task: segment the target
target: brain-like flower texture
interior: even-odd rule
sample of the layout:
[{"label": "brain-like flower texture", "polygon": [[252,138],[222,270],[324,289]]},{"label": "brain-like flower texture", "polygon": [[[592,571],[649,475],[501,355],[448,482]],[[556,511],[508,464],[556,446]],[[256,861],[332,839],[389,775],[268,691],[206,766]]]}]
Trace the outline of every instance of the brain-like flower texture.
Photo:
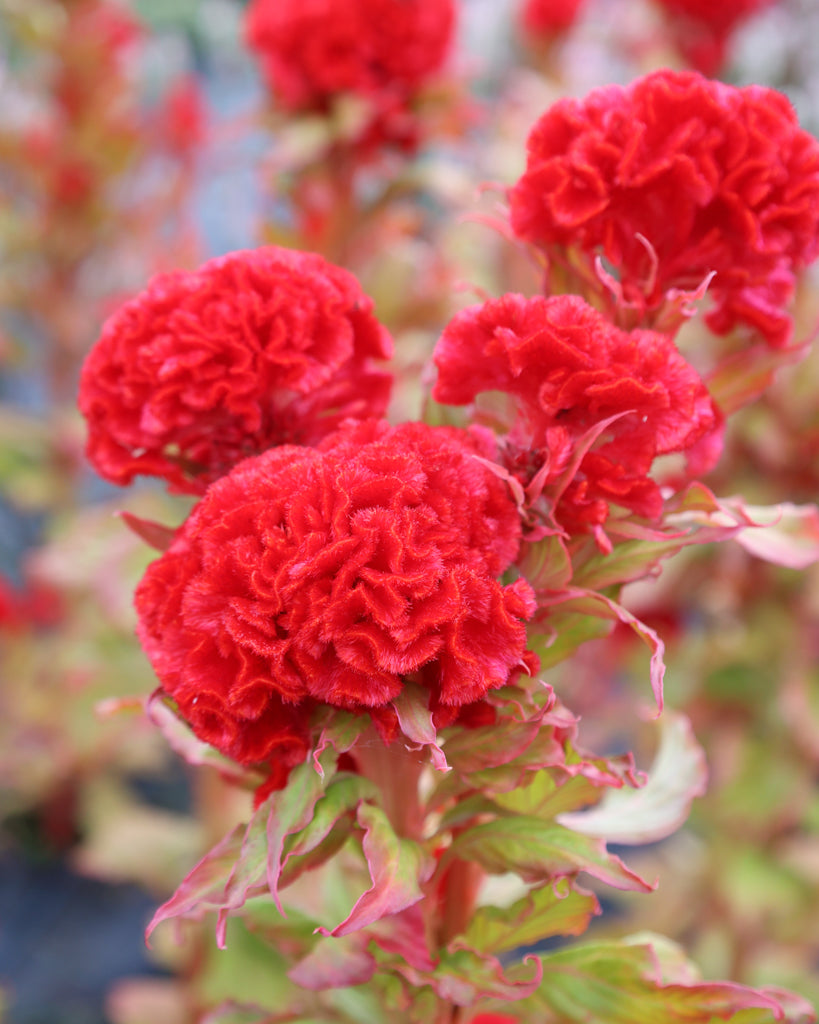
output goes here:
[{"label": "brain-like flower texture", "polygon": [[264,0],[253,0],[247,12],[246,35],[250,47],[258,53],[263,72],[280,105],[286,109],[324,111],[335,96],[350,94],[365,97],[378,104],[387,97],[409,96],[443,66],[453,35],[455,19],[455,0]]},{"label": "brain-like flower texture", "polygon": [[562,99],[537,122],[528,141],[527,171],[509,193],[513,230],[557,260],[568,250],[591,263],[600,255],[613,267],[626,300],[651,312],[661,307],[671,289],[694,289],[713,271],[707,322],[713,331],[722,335],[743,324],[761,333],[772,347],[789,343],[793,321],[785,309],[794,292],[796,274],[819,255],[819,142],[800,128],[787,97],[758,85],[741,89],[705,79],[694,72],[659,71],[624,87],[612,86],[593,91],[584,100]]},{"label": "brain-like flower texture", "polygon": [[87,456],[101,475],[114,483],[126,485],[138,474],[162,476],[177,490],[199,493],[243,458],[283,443],[314,444],[348,417],[381,416],[387,405],[392,377],[372,362],[391,356],[392,342],[372,312],[373,304],[351,274],[314,254],[268,247],[232,253],[204,264],[199,270],[160,275],[109,319],[83,367],[78,405],[88,421]]},{"label": "brain-like flower texture", "polygon": [[209,489],[166,553],[150,566],[136,593],[140,637],[163,687],[199,736],[242,764],[263,763],[304,742],[306,716],[317,703],[376,714],[401,694],[407,679],[428,690],[428,707],[457,708],[473,703],[535,663],[527,651],[524,622],[534,611],[532,590],[522,579],[503,587],[497,580],[517,555],[520,538],[519,514],[504,485],[479,459],[494,455],[494,441],[488,433],[410,424],[394,427],[374,421],[347,425],[316,448],[280,447],[245,461]]},{"label": "brain-like flower texture", "polygon": [[701,472],[713,465],[720,452],[721,418],[700,378],[666,335],[646,330],[622,331],[577,296],[533,297],[511,294],[462,311],[449,323],[434,353],[439,375],[432,396],[444,404],[469,404],[482,393],[499,392],[512,397],[512,410],[491,415],[505,417],[509,430],[509,467],[526,482],[545,467],[544,486],[562,480],[555,517],[563,527],[573,532],[603,524],[613,504],[647,517],[658,516],[663,506],[659,486],[648,476],[656,456],[686,452],[690,469]]}]

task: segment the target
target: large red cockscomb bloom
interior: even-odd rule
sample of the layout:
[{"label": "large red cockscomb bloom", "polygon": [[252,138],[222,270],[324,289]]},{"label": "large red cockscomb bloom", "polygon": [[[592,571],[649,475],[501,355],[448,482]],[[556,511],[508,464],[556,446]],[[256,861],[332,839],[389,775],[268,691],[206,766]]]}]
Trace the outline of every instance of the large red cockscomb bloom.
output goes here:
[{"label": "large red cockscomb bloom", "polygon": [[720,335],[744,324],[760,332],[773,348],[787,345],[793,324],[785,308],[794,291],[795,275],[819,254],[819,142],[800,128],[787,97],[758,85],[741,89],[705,79],[693,72],[659,71],[626,87],[612,86],[593,91],[583,100],[565,99],[556,104],[537,122],[529,138],[527,170],[510,192],[512,226],[516,234],[560,260],[569,249],[573,259],[604,257],[614,268],[626,301],[642,309],[648,326],[671,289],[694,289],[713,271],[707,324]]},{"label": "large red cockscomb bloom", "polygon": [[[602,525],[613,503],[646,517],[657,517],[663,508],[659,487],[649,474],[656,456],[686,452],[690,468],[700,473],[711,466],[719,455],[721,418],[700,378],[666,335],[646,330],[622,331],[577,296],[527,298],[511,294],[459,312],[446,328],[434,354],[439,373],[432,397],[445,404],[468,404],[484,392],[501,392],[512,397],[511,409],[493,409],[490,415],[504,419],[509,430],[508,466],[527,485],[540,470],[546,495],[550,484],[562,480],[555,517],[562,526],[572,532]],[[564,475],[585,446],[589,446],[569,481]],[[615,416],[596,439],[592,432]]]},{"label": "large red cockscomb bloom", "polygon": [[524,30],[536,36],[557,34],[568,31],[577,19],[584,0],[525,0],[521,13],[521,23]]},{"label": "large red cockscomb bloom", "polygon": [[249,46],[258,53],[264,74],[280,106],[291,111],[326,111],[335,96],[352,94],[372,100],[378,107],[385,98],[390,107],[396,97],[410,96],[443,65],[453,37],[455,21],[455,0],[321,0],[253,0],[247,12],[246,35]]},{"label": "large red cockscomb bloom", "polygon": [[399,695],[408,677],[429,690],[429,707],[459,707],[474,702],[535,661],[526,651],[525,619],[534,611],[532,589],[523,581],[504,587],[496,580],[517,555],[520,539],[519,515],[503,483],[476,458],[496,454],[489,432],[372,422],[347,425],[317,448],[281,447],[245,461],[209,489],[166,553],[150,566],[136,593],[140,636],[163,687],[199,736],[236,760],[248,764],[279,758],[279,747],[303,744],[306,715],[316,702],[377,715]]},{"label": "large red cockscomb bloom", "polygon": [[666,12],[678,46],[683,54],[697,70],[710,74],[715,73],[724,62],[726,48],[733,33],[745,19],[771,5],[775,0],[677,0],[655,0]]},{"label": "large red cockscomb bloom", "polygon": [[282,443],[313,444],[335,428],[344,417],[382,415],[388,403],[391,375],[373,367],[372,360],[391,356],[391,339],[372,313],[373,304],[351,274],[314,254],[269,247],[235,252],[206,263],[197,271],[159,275],[143,293],[121,307],[108,321],[83,367],[78,405],[88,421],[87,456],[103,478],[124,486],[138,474],[162,476],[176,489],[197,494],[243,458]]}]

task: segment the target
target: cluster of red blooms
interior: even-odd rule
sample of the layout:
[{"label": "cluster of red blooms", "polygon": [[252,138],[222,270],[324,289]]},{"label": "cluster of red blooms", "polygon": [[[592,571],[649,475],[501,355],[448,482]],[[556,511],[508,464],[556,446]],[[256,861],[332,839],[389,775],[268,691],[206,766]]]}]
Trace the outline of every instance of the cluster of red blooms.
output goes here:
[{"label": "cluster of red blooms", "polygon": [[263,73],[278,105],[288,112],[328,113],[339,97],[355,96],[371,104],[373,121],[367,132],[386,141],[411,143],[413,135],[408,114],[414,96],[425,83],[442,69],[454,35],[456,8],[453,0],[300,0],[253,0],[246,14],[246,36],[249,47],[257,53]]},{"label": "cluster of red blooms", "polygon": [[[623,331],[578,296],[533,297],[509,295],[463,311],[450,322],[436,350],[438,402],[475,405],[475,425],[467,429],[384,423],[390,378],[372,362],[390,355],[391,341],[354,277],[318,256],[270,247],[216,258],[196,272],[161,276],[110,319],[82,371],[80,403],[89,425],[88,457],[107,479],[126,484],[138,473],[158,475],[178,490],[204,495],[165,553],[149,568],[137,594],[140,636],[163,686],[197,735],[243,765],[266,765],[276,786],[309,749],[311,713],[321,704],[369,715],[388,740],[401,724],[396,701],[411,682],[438,726],[481,718],[488,692],[538,668],[524,628],[536,609],[535,593],[515,571],[524,526],[534,508],[543,531],[594,537],[607,550],[603,526],[615,514],[636,516],[651,528],[663,513],[663,494],[651,473],[658,456],[683,456],[689,476],[711,469],[721,449],[722,416],[701,380],[667,336],[646,328]],[[795,272],[817,254],[819,218],[819,146],[798,128],[785,98],[765,89],[732,89],[693,75],[661,72],[629,87],[600,90],[583,102],[561,101],[541,119],[531,137],[528,169],[510,195],[514,230],[551,254],[562,248],[605,257],[618,269],[626,301],[642,301],[645,324],[670,289],[689,287],[716,270],[709,322],[717,332],[750,323],[774,346],[786,343],[790,321],[780,306],[793,290]],[[257,5],[274,19],[296,7]]]},{"label": "cluster of red blooms", "polygon": [[383,415],[389,398],[392,375],[373,366],[373,360],[391,356],[392,341],[372,313],[372,304],[351,274],[313,254],[270,247],[215,258],[196,271],[161,275],[110,318],[82,370],[79,406],[89,424],[88,456],[100,475],[117,484],[128,484],[137,473],[165,478],[176,490],[198,493],[242,459],[283,443],[314,444],[347,416]]},{"label": "cluster of red blooms", "polygon": [[711,306],[705,321],[719,335],[744,325],[760,333],[773,348],[788,345],[793,324],[786,308],[794,292],[796,274],[819,254],[819,144],[799,126],[788,99],[772,90],[756,86],[739,89],[687,72],[658,71],[626,87],[612,86],[593,91],[583,100],[561,99],[537,122],[529,138],[527,170],[509,194],[512,226],[517,235],[558,261],[567,250],[586,260],[592,276],[595,258],[602,256],[617,272],[625,301],[648,315],[661,309],[671,290],[693,290],[715,272],[709,291]]}]

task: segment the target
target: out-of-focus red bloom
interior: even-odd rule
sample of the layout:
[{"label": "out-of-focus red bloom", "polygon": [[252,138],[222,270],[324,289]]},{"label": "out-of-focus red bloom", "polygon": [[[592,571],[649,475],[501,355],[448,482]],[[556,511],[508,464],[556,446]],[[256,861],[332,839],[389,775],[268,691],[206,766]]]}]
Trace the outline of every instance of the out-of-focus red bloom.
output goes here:
[{"label": "out-of-focus red bloom", "polygon": [[741,89],[704,79],[695,72],[659,71],[626,87],[612,86],[593,91],[584,100],[562,99],[536,123],[528,141],[528,169],[509,193],[513,231],[559,260],[567,249],[590,264],[601,255],[615,268],[625,301],[642,310],[647,326],[672,289],[695,289],[711,271],[717,272],[709,291],[713,303],[706,318],[711,330],[723,335],[741,324],[759,331],[773,348],[788,344],[793,323],[785,308],[794,291],[795,275],[819,254],[819,142],[800,128],[788,99],[776,91],[756,86]]},{"label": "out-of-focus red bloom", "polygon": [[192,155],[205,139],[207,118],[204,97],[197,81],[193,76],[183,76],[175,81],[162,98],[162,109],[158,116],[158,123],[161,140],[170,152],[183,158]]},{"label": "out-of-focus red bloom", "polygon": [[0,632],[17,632],[24,623],[24,617],[21,613],[19,597],[14,586],[0,573]]},{"label": "out-of-focus red bloom", "polygon": [[770,6],[775,0],[688,0],[655,0],[665,11],[677,43],[682,53],[696,69],[707,74],[714,74],[724,62],[726,47],[734,30],[747,18],[766,7]]},{"label": "out-of-focus red bloom", "polygon": [[382,415],[388,401],[392,376],[373,367],[372,360],[391,355],[391,339],[372,313],[373,304],[351,274],[314,254],[270,247],[232,253],[205,263],[198,271],[162,274],[109,319],[83,367],[78,404],[88,422],[87,456],[101,475],[116,484],[128,484],[137,473],[164,477],[176,490],[198,493],[245,457],[282,443],[314,444],[348,416]]},{"label": "out-of-focus red bloom", "polygon": [[279,106],[290,111],[326,111],[335,97],[349,93],[369,99],[376,106],[394,107],[396,98],[410,97],[423,83],[442,68],[452,40],[455,21],[455,0],[318,0],[253,0],[247,12],[246,35],[249,46],[258,54],[264,74]]},{"label": "out-of-focus red bloom", "polygon": [[406,424],[395,427],[375,421],[348,425],[316,448],[280,447],[243,462],[209,489],[166,553],[150,566],[136,593],[140,637],[165,690],[199,736],[242,764],[278,759],[280,743],[298,750],[306,714],[317,703],[377,714],[402,692],[408,677],[429,689],[430,705],[468,705],[537,663],[526,651],[524,620],[535,610],[531,588],[522,580],[505,587],[496,580],[517,555],[520,538],[519,516],[504,484],[474,456],[492,457],[495,445],[490,433]]},{"label": "out-of-focus red bloom", "polygon": [[62,596],[51,584],[35,580],[26,583],[23,589],[16,588],[4,575],[0,573],[0,632],[16,633],[31,628],[48,628],[59,624],[66,612]]},{"label": "out-of-focus red bloom", "polygon": [[477,1016],[472,1018],[470,1024],[518,1024],[519,1018],[504,1014],[492,1013],[482,1013]]},{"label": "out-of-focus red bloom", "polygon": [[78,0],[67,4],[67,22],[64,36],[70,43],[70,58],[62,66],[54,87],[54,94],[60,108],[67,119],[71,122],[83,117],[100,83],[122,74],[124,62],[129,51],[142,37],[143,27],[121,4],[103,0]]},{"label": "out-of-focus red bloom", "polygon": [[640,515],[655,518],[662,510],[661,493],[649,474],[656,456],[687,452],[690,467],[699,473],[710,467],[719,455],[721,418],[700,378],[667,336],[647,330],[622,331],[576,295],[527,298],[511,294],[462,311],[449,323],[434,353],[439,376],[432,394],[438,402],[467,405],[483,392],[501,392],[514,397],[511,410],[494,414],[506,417],[509,430],[508,468],[526,484],[545,467],[544,486],[561,479],[590,433],[615,416],[585,454],[554,511],[559,524],[572,532],[603,524],[613,503]]},{"label": "out-of-focus red bloom", "polygon": [[521,23],[525,32],[538,36],[548,36],[568,31],[577,19],[584,0],[526,0],[521,12]]}]

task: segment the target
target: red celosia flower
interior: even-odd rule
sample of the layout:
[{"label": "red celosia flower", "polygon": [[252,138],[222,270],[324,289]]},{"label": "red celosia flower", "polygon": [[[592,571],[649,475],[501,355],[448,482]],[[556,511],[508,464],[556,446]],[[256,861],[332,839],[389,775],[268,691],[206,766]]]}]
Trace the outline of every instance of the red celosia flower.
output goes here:
[{"label": "red celosia flower", "polygon": [[345,94],[361,95],[379,106],[383,99],[391,106],[396,97],[410,96],[442,66],[452,39],[455,19],[455,0],[322,0],[253,0],[247,12],[246,35],[249,46],[259,54],[264,74],[278,102],[284,109],[326,111],[334,97]]},{"label": "red celosia flower", "polygon": [[732,34],[742,21],[771,4],[775,0],[721,0],[717,3],[712,0],[655,0],[667,13],[671,27],[680,50],[693,66],[704,73],[711,74],[717,71],[724,61],[726,47]]},{"label": "red celosia flower", "polygon": [[373,305],[351,274],[313,254],[271,247],[233,253],[209,262],[196,271],[159,275],[141,295],[122,306],[107,322],[81,373],[79,404],[89,426],[87,455],[100,474],[115,483],[128,484],[137,473],[164,477],[174,488],[196,494],[243,458],[282,443],[315,443],[348,416],[382,415],[388,401],[391,375],[371,367],[371,359],[391,355],[391,339],[372,314]]},{"label": "red celosia flower", "polygon": [[775,348],[786,345],[793,325],[783,307],[794,293],[795,274],[819,254],[819,143],[799,127],[788,99],[775,91],[756,86],[741,89],[704,79],[694,72],[659,71],[625,87],[613,86],[593,91],[585,100],[562,99],[539,120],[529,137],[527,170],[510,193],[512,226],[517,234],[557,258],[567,249],[591,262],[600,254],[616,269],[625,300],[643,309],[649,324],[670,290],[696,288],[711,271],[717,272],[709,291],[713,304],[706,318],[712,330],[722,335],[743,324],[758,330]]},{"label": "red celosia flower", "polygon": [[[434,353],[439,376],[432,394],[438,401],[451,404],[469,404],[482,392],[500,392],[514,397],[511,410],[494,410],[493,416],[506,418],[509,429],[508,467],[526,486],[539,471],[544,471],[543,486],[563,480],[556,516],[562,526],[573,531],[605,522],[610,504],[626,507],[641,516],[656,517],[662,509],[659,487],[648,475],[656,456],[685,452],[697,473],[709,468],[719,455],[721,419],[702,381],[667,336],[646,330],[622,331],[577,296],[527,298],[512,294],[462,311],[449,323]],[[564,475],[584,446],[590,446],[568,482]],[[617,416],[596,439],[592,433],[613,417]]]},{"label": "red celosia flower", "polygon": [[526,0],[521,13],[521,22],[525,31],[534,35],[550,35],[565,32],[571,28],[578,16],[584,0]]},{"label": "red celosia flower", "polygon": [[136,593],[140,636],[163,686],[198,735],[238,761],[249,764],[279,757],[279,746],[302,750],[306,715],[316,702],[377,714],[399,695],[407,677],[429,688],[430,704],[458,706],[472,703],[534,663],[527,651],[523,620],[534,611],[532,590],[521,580],[504,588],[496,579],[516,557],[520,538],[519,516],[504,484],[473,455],[493,456],[495,442],[487,432],[372,422],[348,425],[317,448],[281,447],[247,460],[211,486],[167,552],[150,566]]}]

